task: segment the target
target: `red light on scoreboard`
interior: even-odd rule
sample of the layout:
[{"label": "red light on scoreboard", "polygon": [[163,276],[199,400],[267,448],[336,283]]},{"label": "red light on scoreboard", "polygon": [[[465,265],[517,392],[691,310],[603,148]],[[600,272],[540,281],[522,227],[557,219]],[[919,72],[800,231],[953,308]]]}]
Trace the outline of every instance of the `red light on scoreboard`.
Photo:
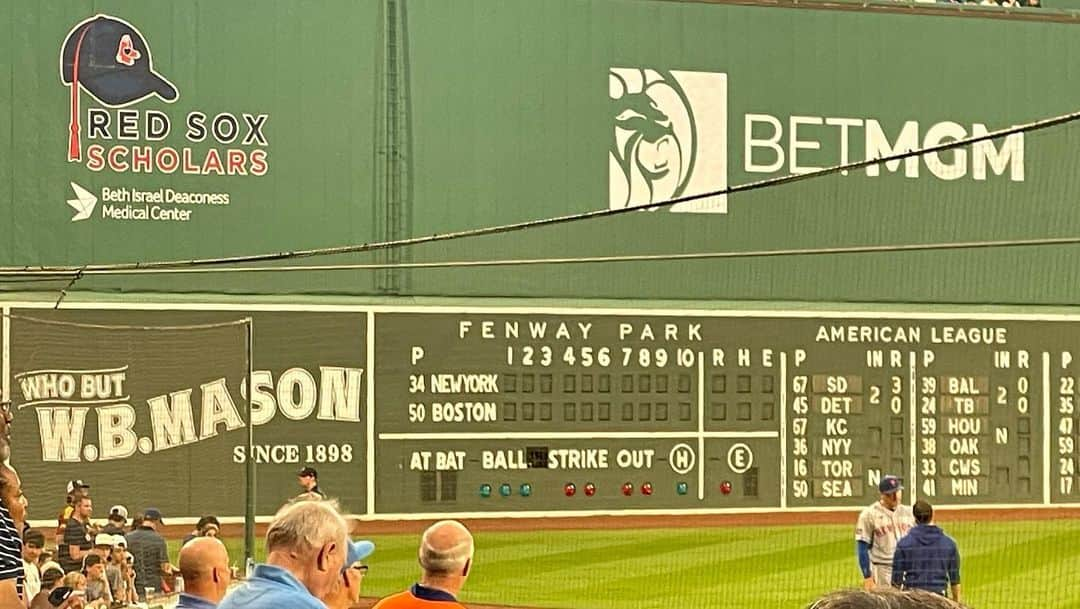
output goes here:
[{"label": "red light on scoreboard", "polygon": [[576,493],[576,486],[573,482],[569,482],[564,485],[564,494],[568,497],[573,497]]},{"label": "red light on scoreboard", "polygon": [[646,482],[641,486],[641,491],[643,495],[651,495],[653,492],[653,487],[651,482]]},{"label": "red light on scoreboard", "polygon": [[634,490],[634,486],[631,482],[627,482],[622,485],[621,490],[623,495],[627,496],[631,496]]},{"label": "red light on scoreboard", "polygon": [[585,495],[590,497],[596,494],[596,487],[593,483],[589,482],[584,487]]},{"label": "red light on scoreboard", "polygon": [[732,491],[732,485],[730,481],[723,481],[720,486],[720,491],[725,495],[729,495]]}]

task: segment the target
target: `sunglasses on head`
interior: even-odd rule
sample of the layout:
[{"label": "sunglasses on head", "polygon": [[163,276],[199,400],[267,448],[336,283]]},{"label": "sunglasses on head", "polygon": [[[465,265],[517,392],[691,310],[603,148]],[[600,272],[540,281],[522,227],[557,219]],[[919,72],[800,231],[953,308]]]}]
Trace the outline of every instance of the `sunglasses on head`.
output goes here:
[{"label": "sunglasses on head", "polygon": [[357,572],[360,577],[362,577],[366,575],[369,569],[369,565],[353,565],[349,566],[343,567],[341,571],[345,584],[348,585],[348,579],[347,575],[349,570],[353,570]]}]

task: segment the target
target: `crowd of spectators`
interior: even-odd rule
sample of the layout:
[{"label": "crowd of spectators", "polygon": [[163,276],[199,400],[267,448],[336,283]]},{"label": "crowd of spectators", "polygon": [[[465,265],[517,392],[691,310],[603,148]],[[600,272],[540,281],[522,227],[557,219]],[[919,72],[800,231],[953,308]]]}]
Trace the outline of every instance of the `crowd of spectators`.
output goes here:
[{"label": "crowd of spectators", "polygon": [[[130,518],[126,506],[112,505],[104,524],[95,524],[90,485],[79,479],[68,483],[64,509],[59,512],[51,548],[44,531],[25,527],[25,502],[16,472],[4,465],[0,498],[0,524],[5,534],[0,540],[0,591],[10,590],[10,597],[0,597],[0,607],[28,607],[32,609],[107,609],[134,606],[176,593],[177,609],[252,608],[349,609],[359,601],[362,580],[369,567],[364,562],[376,549],[371,541],[349,539],[349,526],[335,501],[325,499],[315,486],[313,470],[301,476],[302,493],[285,504],[270,523],[266,536],[267,558],[241,582],[233,582],[236,574],[225,546],[218,538],[222,523],[214,516],[203,516],[181,543],[176,566],[172,565],[161,530],[164,518],[159,509],[148,508]],[[473,555],[473,538],[466,528],[454,520],[435,523],[422,537],[418,558],[423,572],[414,587],[380,601],[380,609],[407,609],[435,601],[447,609],[462,609],[455,599],[469,573]]]},{"label": "crowd of spectators", "polygon": [[[130,518],[127,508],[121,505],[111,506],[105,524],[97,525],[92,520],[94,510],[89,485],[81,480],[68,482],[65,507],[59,512],[54,536],[55,546],[47,547],[45,532],[11,523],[13,529],[22,531],[21,558],[22,574],[17,583],[24,607],[52,607],[49,597],[67,607],[82,606],[96,608],[133,605],[149,596],[177,591],[177,576],[182,571],[171,565],[165,540],[158,530],[164,523],[160,509],[148,508]],[[201,537],[216,538],[220,530],[220,522],[215,516],[204,516],[193,531],[182,540],[184,547]]]}]

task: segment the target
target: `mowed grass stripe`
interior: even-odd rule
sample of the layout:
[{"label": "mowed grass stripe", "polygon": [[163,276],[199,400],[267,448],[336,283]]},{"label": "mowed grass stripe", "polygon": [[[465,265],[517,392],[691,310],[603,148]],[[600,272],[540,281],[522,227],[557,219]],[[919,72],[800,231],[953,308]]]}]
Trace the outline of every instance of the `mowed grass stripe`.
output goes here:
[{"label": "mowed grass stripe", "polygon": [[[815,544],[800,544],[791,539],[784,542],[764,542],[756,544],[746,552],[732,553],[724,546],[714,555],[667,563],[657,574],[666,581],[679,585],[691,584],[701,586],[731,585],[739,586],[765,573],[776,573],[806,568],[808,558],[819,561],[822,556],[837,556],[842,542],[832,541]],[[652,590],[645,595],[650,599],[666,595],[668,591]]]},{"label": "mowed grass stripe", "polygon": [[791,569],[781,572],[772,572],[766,568],[762,575],[747,580],[739,589],[744,596],[748,594],[763,602],[762,607],[803,607],[820,595],[824,591],[858,586],[861,579],[852,551],[852,556],[825,561],[821,556],[807,556],[807,565],[799,569]]},{"label": "mowed grass stripe", "polygon": [[[683,559],[698,554],[714,555],[720,551],[720,545],[729,550],[737,544],[751,546],[753,534],[744,532],[730,538],[713,538],[697,532],[683,530],[662,535],[650,535],[643,539],[625,542],[626,534],[610,535],[606,545],[599,537],[586,547],[574,548],[577,540],[547,539],[547,552],[513,560],[501,560],[497,557],[493,562],[500,569],[508,569],[508,576],[526,569],[532,572],[544,572],[557,576],[563,571],[579,571],[583,568],[599,568],[607,572],[626,573],[625,566],[635,566],[643,557],[660,564],[668,563],[673,559]],[[565,549],[564,543],[572,549]]]},{"label": "mowed grass stripe", "polygon": [[[606,564],[608,570],[590,573],[594,576],[566,591],[580,598],[618,599],[620,595],[633,606],[655,604],[654,596],[669,596],[687,601],[700,595],[720,594],[719,598],[730,600],[744,590],[752,597],[760,591],[750,590],[745,581],[760,560],[761,549],[776,546],[791,546],[793,538],[806,538],[823,539],[850,533],[850,527],[837,526],[828,531],[811,531],[803,527],[768,528],[710,529],[698,531],[699,542],[697,547],[666,552],[664,545],[658,545],[644,556],[627,556],[616,562]],[[680,578],[672,575],[680,568],[684,570],[694,563],[702,565],[699,570],[708,572],[710,577],[694,579],[693,574]],[[717,576],[719,566],[730,572],[729,577]],[[648,591],[641,591],[641,582],[646,580],[650,582]],[[581,575],[570,578],[570,582],[581,581]],[[575,571],[592,570],[583,565]],[[746,565],[739,569],[731,569],[731,565]],[[722,556],[727,561],[717,565]],[[763,571],[771,572],[767,564]],[[603,607],[610,603],[600,602]]]},{"label": "mowed grass stripe", "polygon": [[[582,537],[575,534],[565,533],[556,535],[531,533],[527,534],[511,533],[500,533],[511,542],[493,550],[487,545],[488,537],[477,536],[476,540],[478,560],[491,563],[498,563],[508,568],[513,568],[522,564],[529,566],[539,557],[549,559],[552,564],[569,561],[576,557],[592,558],[591,553],[621,552],[634,554],[639,546],[657,543],[652,537],[644,538],[623,534],[613,534],[609,532]],[[684,538],[689,542],[692,538],[691,534],[684,532],[676,540]]]},{"label": "mowed grass stripe", "polygon": [[[617,585],[619,578],[633,579],[647,572],[654,578],[658,577],[669,578],[676,577],[679,570],[726,560],[731,564],[754,562],[763,549],[791,544],[785,534],[789,531],[769,529],[711,529],[696,532],[693,543],[687,546],[669,544],[662,540],[656,541],[644,547],[645,553],[636,555],[626,554],[607,565],[611,570],[606,574],[610,582]],[[582,585],[572,588],[570,592],[584,591],[590,584],[586,582]],[[643,565],[641,561],[647,561],[648,565]]]},{"label": "mowed grass stripe", "polygon": [[[740,528],[732,529],[687,530],[683,529],[636,531],[630,532],[641,539],[630,548],[625,544],[615,544],[622,550],[609,558],[610,550],[603,550],[604,556],[598,560],[580,552],[565,553],[564,560],[551,561],[557,568],[544,568],[552,554],[536,556],[530,561],[499,561],[477,562],[477,580],[484,583],[476,587],[471,581],[465,598],[474,602],[500,602],[586,609],[614,607],[626,608],[655,606],[656,602],[643,598],[643,589],[654,587],[665,578],[661,564],[684,564],[694,556],[706,562],[714,560],[721,550],[731,554],[733,544],[746,545],[741,554],[749,555],[756,551],[762,538],[780,534],[773,530]],[[593,541],[625,539],[627,532],[592,532]],[[547,537],[552,547],[576,542]],[[624,583],[611,574],[630,574]],[[676,592],[674,599],[687,596],[684,590]]]},{"label": "mowed grass stripe", "polygon": [[[696,563],[672,569],[664,573],[664,577],[677,582],[729,582],[733,585],[744,584],[746,580],[767,570],[774,573],[798,570],[806,566],[808,562],[820,560],[822,556],[837,556],[842,547],[851,545],[845,542],[831,541],[808,545],[780,545],[762,544],[759,552],[754,554]],[[661,596],[657,594],[649,594],[653,597]]]}]

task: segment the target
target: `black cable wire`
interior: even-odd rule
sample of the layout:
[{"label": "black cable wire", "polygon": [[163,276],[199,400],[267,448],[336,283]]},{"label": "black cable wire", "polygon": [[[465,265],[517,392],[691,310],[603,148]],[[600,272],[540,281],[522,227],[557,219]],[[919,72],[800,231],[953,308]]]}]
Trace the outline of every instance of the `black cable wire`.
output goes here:
[{"label": "black cable wire", "polygon": [[1046,238],[905,244],[886,244],[732,251],[613,255],[576,257],[491,259],[393,263],[350,263],[325,265],[261,266],[178,268],[149,268],[100,271],[88,271],[83,275],[143,275],[166,274],[296,272],[320,272],[350,270],[421,269],[516,266],[558,265],[686,260],[760,258],[800,256],[936,251],[1080,245],[1080,237],[1052,237]]}]

